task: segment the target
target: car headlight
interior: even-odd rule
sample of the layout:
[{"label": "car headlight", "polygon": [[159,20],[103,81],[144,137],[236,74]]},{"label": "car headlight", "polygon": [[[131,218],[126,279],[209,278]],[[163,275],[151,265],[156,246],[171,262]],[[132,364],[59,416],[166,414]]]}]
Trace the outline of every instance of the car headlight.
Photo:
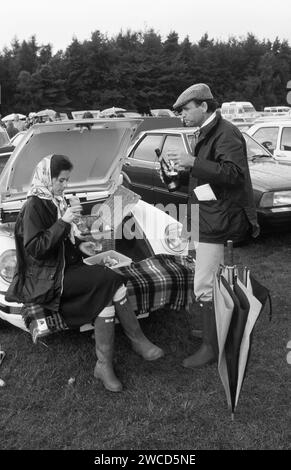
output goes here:
[{"label": "car headlight", "polygon": [[182,235],[182,227],[177,224],[169,224],[165,229],[164,237],[165,243],[168,249],[175,252],[179,253],[184,251],[188,243],[188,239],[182,238],[181,233]]},{"label": "car headlight", "polygon": [[8,283],[11,283],[13,278],[14,271],[16,266],[16,250],[12,249],[3,252],[0,256],[0,275],[3,280]]},{"label": "car headlight", "polygon": [[275,192],[270,192],[263,194],[263,195],[260,202],[260,207],[277,207],[282,206],[291,205],[291,191],[279,191]]}]

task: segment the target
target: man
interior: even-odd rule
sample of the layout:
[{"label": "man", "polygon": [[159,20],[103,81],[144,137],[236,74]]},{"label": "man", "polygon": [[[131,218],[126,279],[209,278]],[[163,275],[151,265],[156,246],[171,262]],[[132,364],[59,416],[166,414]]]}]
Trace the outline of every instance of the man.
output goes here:
[{"label": "man", "polygon": [[181,110],[185,125],[199,128],[193,156],[186,153],[172,154],[168,156],[180,170],[186,170],[189,176],[188,191],[188,214],[191,214],[191,204],[199,204],[199,241],[196,247],[196,264],[194,284],[194,290],[196,301],[194,308],[198,316],[202,315],[202,345],[196,353],[183,361],[183,366],[189,368],[201,367],[217,359],[217,339],[215,317],[212,301],[213,284],[214,274],[224,261],[224,243],[230,239],[236,241],[250,234],[257,236],[259,232],[248,165],[245,140],[238,128],[228,121],[224,120],[217,109],[218,105],[214,99],[210,89],[206,84],[201,83],[190,86],[179,96],[173,107],[176,110]]}]

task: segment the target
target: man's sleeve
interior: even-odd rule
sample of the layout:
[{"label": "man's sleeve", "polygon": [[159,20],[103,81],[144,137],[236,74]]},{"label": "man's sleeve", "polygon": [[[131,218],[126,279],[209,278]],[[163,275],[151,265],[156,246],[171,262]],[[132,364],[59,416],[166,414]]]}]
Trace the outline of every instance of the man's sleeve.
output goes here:
[{"label": "man's sleeve", "polygon": [[244,184],[245,179],[245,173],[247,166],[246,148],[243,140],[235,131],[235,129],[229,128],[222,134],[217,139],[214,157],[214,160],[208,160],[197,157],[194,162],[192,173],[195,177],[216,185],[225,185],[232,186]]}]

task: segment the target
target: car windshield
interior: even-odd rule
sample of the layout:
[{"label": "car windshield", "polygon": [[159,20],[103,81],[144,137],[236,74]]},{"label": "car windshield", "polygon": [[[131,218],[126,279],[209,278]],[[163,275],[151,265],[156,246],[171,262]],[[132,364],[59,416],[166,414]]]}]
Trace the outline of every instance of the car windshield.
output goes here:
[{"label": "car windshield", "polygon": [[243,135],[245,139],[247,147],[247,156],[249,161],[253,161],[257,158],[267,158],[271,160],[273,160],[273,158],[269,151],[268,151],[251,137],[247,134],[243,133]]}]

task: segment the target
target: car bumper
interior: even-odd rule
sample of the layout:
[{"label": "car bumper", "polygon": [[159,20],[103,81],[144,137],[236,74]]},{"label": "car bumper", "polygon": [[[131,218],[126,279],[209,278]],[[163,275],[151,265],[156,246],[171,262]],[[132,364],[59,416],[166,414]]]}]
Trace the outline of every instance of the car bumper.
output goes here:
[{"label": "car bumper", "polygon": [[276,228],[274,227],[283,228],[287,228],[291,229],[291,207],[280,207],[276,208],[268,209],[261,210],[263,209],[257,210],[258,220],[261,227],[270,227]]}]

